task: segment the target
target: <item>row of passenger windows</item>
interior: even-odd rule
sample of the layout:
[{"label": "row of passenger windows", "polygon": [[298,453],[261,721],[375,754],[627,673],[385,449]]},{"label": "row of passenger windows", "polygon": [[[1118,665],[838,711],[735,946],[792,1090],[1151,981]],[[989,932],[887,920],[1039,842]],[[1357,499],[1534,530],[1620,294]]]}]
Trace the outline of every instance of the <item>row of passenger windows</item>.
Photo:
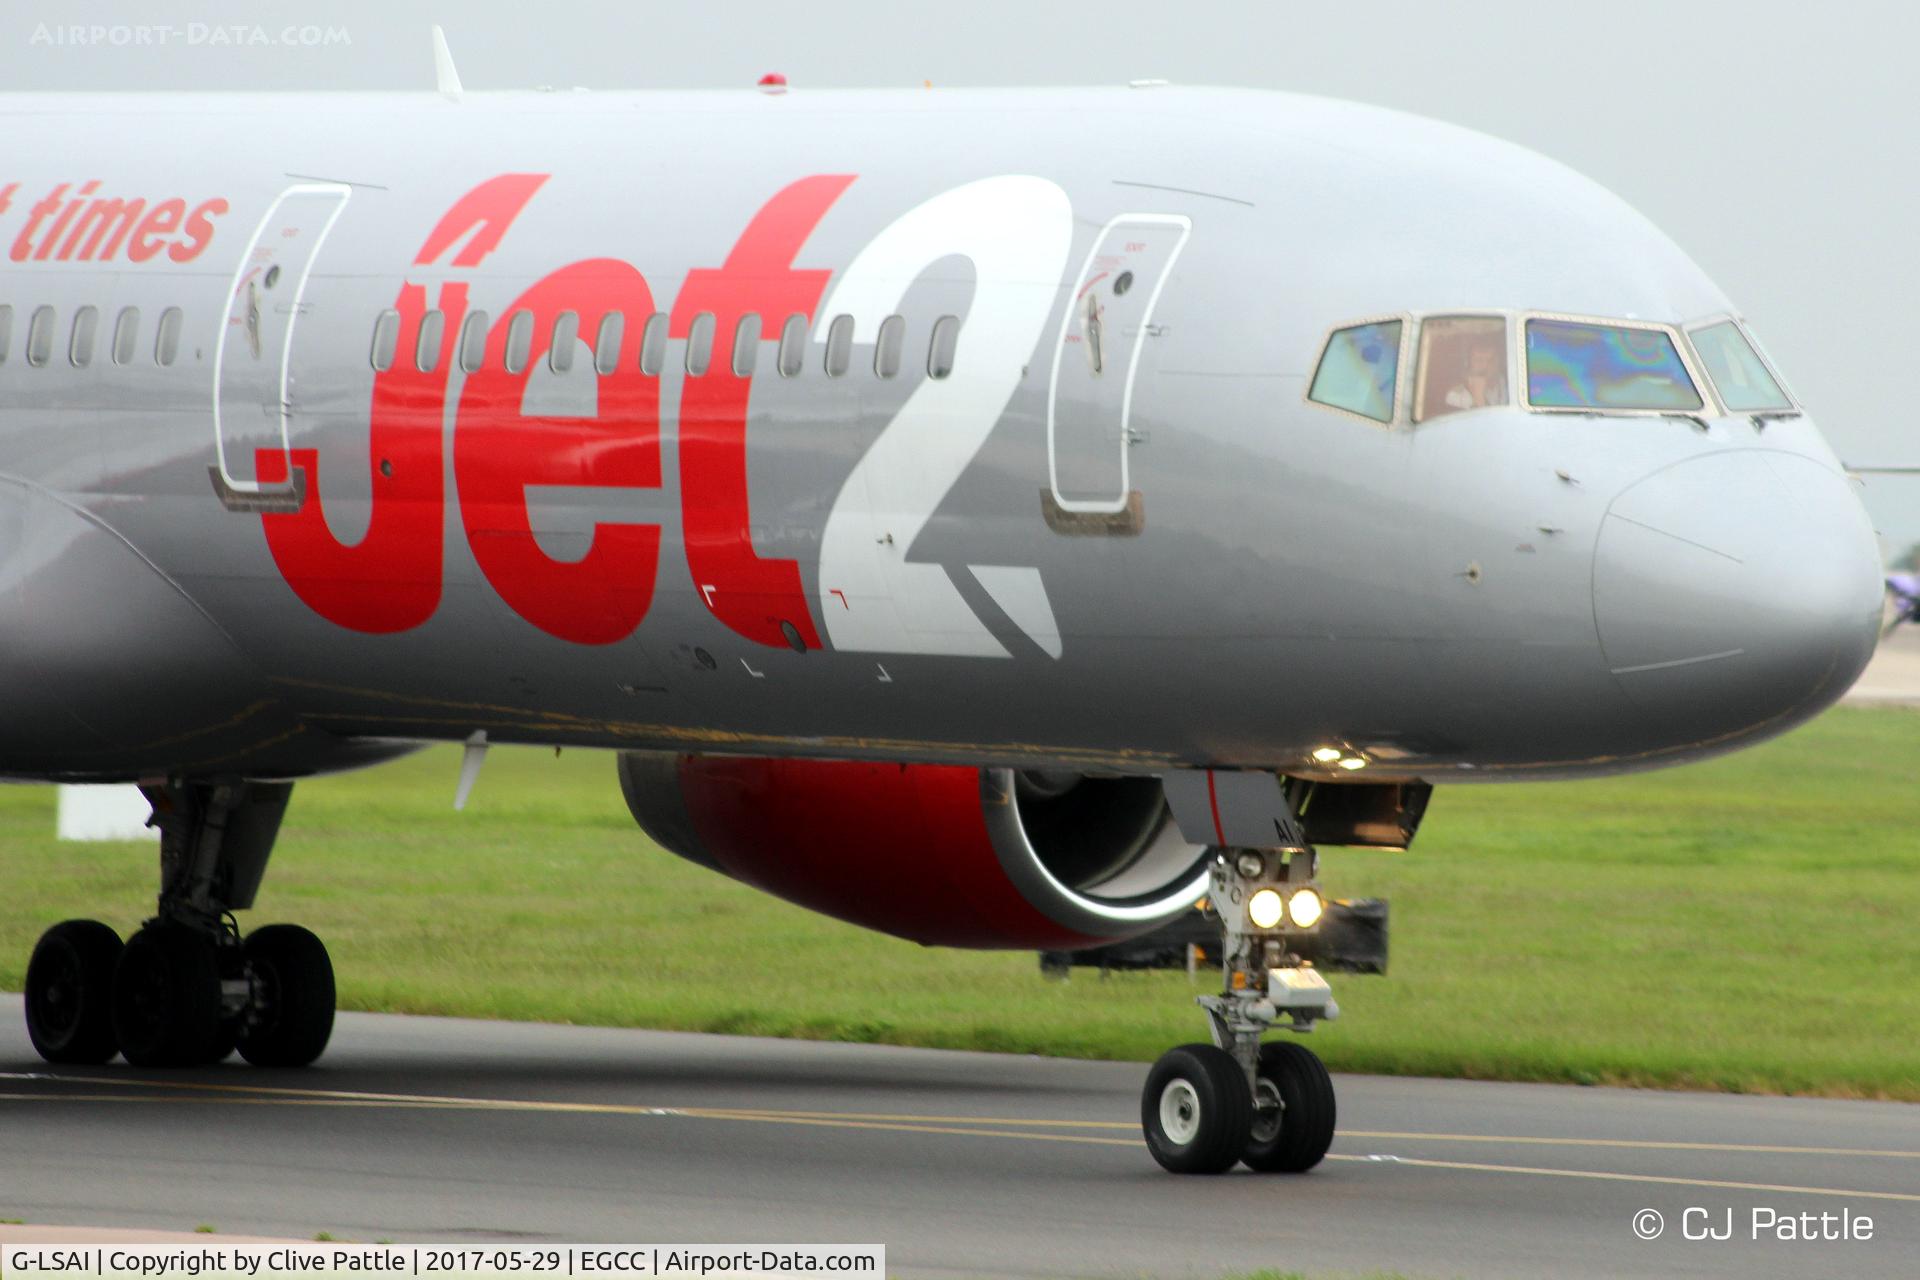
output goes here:
[{"label": "row of passenger windows", "polygon": [[[902,369],[907,335],[907,319],[897,314],[883,319],[874,338],[873,372],[881,378],[896,378]],[[757,313],[740,316],[730,337],[728,366],[737,378],[754,374],[764,325]],[[787,317],[779,331],[775,368],[782,377],[797,377],[803,370],[808,339],[808,316],[797,312]],[[685,370],[691,377],[707,375],[713,361],[717,323],[714,313],[701,312],[690,321],[685,346]],[[841,377],[850,371],[855,334],[854,316],[841,314],[828,323],[821,363],[826,376]],[[928,334],[926,368],[929,378],[944,379],[953,371],[959,328],[957,316],[940,316]],[[484,311],[467,314],[455,345],[455,359],[462,372],[471,373],[485,366],[490,318]],[[520,309],[507,318],[502,364],[507,373],[523,372],[531,358],[535,320],[532,312]],[[555,317],[545,360],[555,374],[573,370],[581,320],[577,312],[565,311]],[[666,363],[670,317],[656,312],[642,322],[637,364],[643,374],[658,375]],[[602,316],[592,343],[594,372],[604,375],[616,372],[627,318],[618,311]],[[423,314],[410,358],[417,371],[432,372],[438,363],[445,333],[445,313],[432,309]],[[375,371],[390,370],[398,356],[400,314],[388,309],[376,319],[370,355]]]},{"label": "row of passenger windows", "polygon": [[[98,307],[82,306],[63,327],[53,306],[39,306],[28,316],[22,353],[29,366],[48,366],[63,343],[66,361],[77,369],[92,366],[101,347],[102,315]],[[179,307],[164,308],[153,327],[151,345],[143,345],[143,317],[139,307],[123,307],[113,319],[104,354],[116,366],[148,359],[163,367],[177,363],[184,315]],[[905,318],[895,314],[882,321],[875,338],[874,373],[883,378],[897,377],[903,365],[907,327]],[[935,321],[929,334],[926,369],[936,380],[951,375],[959,330],[959,318],[946,314]],[[829,323],[822,360],[825,373],[836,378],[849,372],[855,333],[854,317],[840,314]],[[750,377],[756,365],[763,323],[758,314],[741,316],[732,334],[730,366],[735,376]],[[806,315],[790,315],[781,329],[775,367],[783,377],[801,374],[808,336]],[[534,321],[532,313],[521,309],[508,318],[503,365],[510,374],[522,372],[530,360]],[[457,362],[464,372],[483,368],[490,322],[486,312],[473,312],[464,321],[457,346]],[[703,312],[692,320],[686,344],[686,370],[695,377],[707,373],[713,357],[716,317]],[[555,319],[546,362],[556,374],[572,370],[579,331],[579,314],[567,310]],[[644,320],[638,362],[643,373],[658,375],[665,364],[669,317],[657,312]],[[593,343],[595,372],[609,374],[615,371],[626,319],[620,312],[603,316]],[[437,363],[445,328],[445,313],[434,309],[423,314],[412,358],[419,371],[431,372]],[[375,370],[389,370],[396,359],[400,315],[389,309],[376,320],[371,357]],[[0,365],[13,355],[14,308],[0,303]]]},{"label": "row of passenger windows", "polygon": [[[1701,369],[1729,413],[1793,413],[1794,405],[1738,324],[1729,318],[1682,332],[1671,327],[1530,317],[1524,320],[1524,406],[1530,410],[1697,414],[1707,406],[1694,372]],[[1467,409],[1511,403],[1505,316],[1466,315],[1422,317],[1409,414],[1414,424]],[[1402,350],[1407,321],[1389,318],[1338,328],[1329,336],[1308,391],[1309,400],[1385,423],[1395,421],[1400,407]]]},{"label": "row of passenger windows", "polygon": [[[178,358],[184,315],[179,307],[165,308],[154,325],[151,346],[142,345],[142,311],[131,306],[120,309],[113,322],[106,353],[114,365],[129,365],[149,358],[160,366],[172,366]],[[95,362],[103,319],[97,306],[78,307],[64,331],[65,358],[74,368],[87,368]],[[54,306],[35,307],[27,321],[23,354],[29,366],[44,367],[54,360],[56,347],[62,340],[62,329]],[[0,365],[8,360],[12,351],[13,306],[0,303]]]}]

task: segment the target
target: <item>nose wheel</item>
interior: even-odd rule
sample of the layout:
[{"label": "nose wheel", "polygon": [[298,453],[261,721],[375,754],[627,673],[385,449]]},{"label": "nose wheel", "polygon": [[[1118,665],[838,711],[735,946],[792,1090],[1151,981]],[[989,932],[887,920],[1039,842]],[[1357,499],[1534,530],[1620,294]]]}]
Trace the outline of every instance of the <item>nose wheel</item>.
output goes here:
[{"label": "nose wheel", "polygon": [[1142,1097],[1142,1121],[1150,1151],[1162,1166],[1176,1173],[1219,1174],[1232,1167],[1241,1157],[1253,1119],[1253,1106],[1242,1069],[1230,1054],[1212,1045],[1195,1043],[1178,1047],[1161,1056],[1149,1073]]},{"label": "nose wheel", "polygon": [[1302,1173],[1320,1163],[1330,1147],[1336,1127],[1336,1105],[1332,1081],[1323,1063],[1311,1050],[1289,1041],[1275,1041],[1260,1046],[1254,1090],[1253,1116],[1248,1138],[1240,1159],[1255,1172]]},{"label": "nose wheel", "polygon": [[1288,949],[1289,936],[1312,928],[1322,915],[1319,894],[1310,884],[1316,861],[1311,851],[1240,851],[1223,851],[1212,871],[1209,901],[1223,928],[1224,991],[1198,999],[1212,1023],[1213,1043],[1180,1045],[1160,1057],[1148,1074],[1141,1101],[1142,1126],[1150,1153],[1172,1173],[1220,1174],[1239,1162],[1256,1172],[1304,1173],[1319,1163],[1330,1148],[1337,1122],[1332,1078],[1317,1055],[1293,1041],[1261,1042],[1266,1032],[1282,1027],[1304,1032],[1316,1021],[1339,1013],[1324,977]]},{"label": "nose wheel", "polygon": [[1166,1052],[1150,1070],[1142,1096],[1142,1126],[1151,1155],[1169,1172],[1188,1174],[1220,1174],[1241,1162],[1256,1173],[1303,1173],[1325,1157],[1335,1132],[1336,1106],[1331,1078],[1319,1058],[1305,1047],[1285,1041],[1260,1046],[1257,1073],[1250,1091],[1244,1070],[1233,1054],[1210,1044],[1187,1044]]}]

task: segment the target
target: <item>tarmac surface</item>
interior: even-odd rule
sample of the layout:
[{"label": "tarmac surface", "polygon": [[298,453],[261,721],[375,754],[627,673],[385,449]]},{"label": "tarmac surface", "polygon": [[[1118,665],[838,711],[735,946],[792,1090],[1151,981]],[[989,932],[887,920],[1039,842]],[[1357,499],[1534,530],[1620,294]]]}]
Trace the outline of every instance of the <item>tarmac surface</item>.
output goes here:
[{"label": "tarmac surface", "polygon": [[[308,1071],[260,1071],[235,1062],[200,1070],[50,1069],[33,1055],[12,996],[0,998],[0,1216],[47,1224],[310,1238],[324,1230],[343,1240],[630,1242],[884,1242],[891,1273],[932,1276],[1193,1276],[1214,1280],[1263,1268],[1313,1273],[1388,1270],[1412,1276],[1913,1276],[1920,1253],[1920,1106],[1371,1077],[1338,1078],[1341,1130],[1330,1160],[1306,1176],[1171,1177],[1152,1162],[1137,1132],[1141,1065],[606,1029],[344,1014],[325,1059]],[[1778,1224],[1753,1239],[1756,1207],[1814,1233],[1868,1216],[1870,1240],[1780,1240]],[[1659,1239],[1638,1239],[1635,1218],[1651,1208],[1665,1220]],[[2,1240],[38,1238],[29,1226],[0,1228]],[[1731,1240],[1682,1238],[1730,1226]]]}]

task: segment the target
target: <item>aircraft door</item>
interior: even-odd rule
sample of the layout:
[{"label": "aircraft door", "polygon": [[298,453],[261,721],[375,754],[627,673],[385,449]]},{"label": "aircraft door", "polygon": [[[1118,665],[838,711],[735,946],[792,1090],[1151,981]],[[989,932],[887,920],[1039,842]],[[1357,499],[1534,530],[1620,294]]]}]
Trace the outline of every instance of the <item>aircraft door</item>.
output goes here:
[{"label": "aircraft door", "polygon": [[1154,306],[1191,229],[1191,220],[1182,215],[1144,213],[1119,215],[1102,229],[1075,280],[1054,353],[1048,405],[1048,456],[1052,496],[1063,512],[1112,513],[1122,511],[1129,502],[1132,392],[1143,346],[1151,333]]},{"label": "aircraft door", "polygon": [[321,246],[352,193],[349,186],[333,183],[306,183],[289,186],[270,204],[236,267],[215,349],[213,413],[217,463],[213,478],[225,501],[255,507],[298,496],[294,483],[267,486],[259,480],[257,451],[277,450],[284,456],[288,447],[291,385],[289,375],[295,330],[307,285]]}]

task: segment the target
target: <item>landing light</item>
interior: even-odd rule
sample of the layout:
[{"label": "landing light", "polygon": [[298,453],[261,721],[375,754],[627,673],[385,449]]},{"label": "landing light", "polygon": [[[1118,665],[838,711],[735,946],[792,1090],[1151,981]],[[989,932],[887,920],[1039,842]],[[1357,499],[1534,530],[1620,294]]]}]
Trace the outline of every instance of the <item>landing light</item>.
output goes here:
[{"label": "landing light", "polygon": [[1340,759],[1339,764],[1340,768],[1351,771],[1362,769],[1366,766],[1366,759],[1356,756]]},{"label": "landing light", "polygon": [[1283,899],[1277,889],[1263,888],[1252,894],[1248,900],[1248,914],[1251,921],[1257,928],[1270,929],[1278,925],[1283,915]]},{"label": "landing light", "polygon": [[1288,911],[1294,925],[1301,928],[1311,928],[1318,922],[1323,913],[1324,905],[1320,896],[1314,889],[1304,888],[1294,892],[1288,904]]},{"label": "landing light", "polygon": [[1236,865],[1240,875],[1249,879],[1254,879],[1260,877],[1264,870],[1264,862],[1258,854],[1248,852],[1239,855]]},{"label": "landing light", "polygon": [[1313,751],[1312,758],[1316,761],[1322,763],[1330,763],[1340,759],[1343,753],[1339,748],[1331,747],[1324,747]]}]

